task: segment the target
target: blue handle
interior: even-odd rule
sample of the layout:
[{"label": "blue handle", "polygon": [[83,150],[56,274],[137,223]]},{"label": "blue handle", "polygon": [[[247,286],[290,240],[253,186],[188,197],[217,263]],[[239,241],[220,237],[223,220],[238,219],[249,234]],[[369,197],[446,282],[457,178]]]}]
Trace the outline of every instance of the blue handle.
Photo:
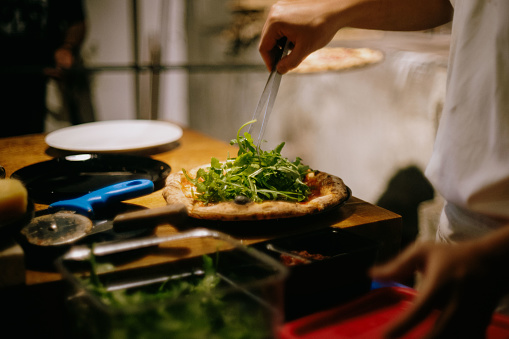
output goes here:
[{"label": "blue handle", "polygon": [[71,210],[83,215],[90,217],[94,217],[94,209],[103,207],[109,204],[119,202],[152,193],[154,190],[154,185],[152,181],[147,179],[137,179],[115,184],[96,190],[78,198],[56,202],[51,204],[49,207],[59,209]]}]

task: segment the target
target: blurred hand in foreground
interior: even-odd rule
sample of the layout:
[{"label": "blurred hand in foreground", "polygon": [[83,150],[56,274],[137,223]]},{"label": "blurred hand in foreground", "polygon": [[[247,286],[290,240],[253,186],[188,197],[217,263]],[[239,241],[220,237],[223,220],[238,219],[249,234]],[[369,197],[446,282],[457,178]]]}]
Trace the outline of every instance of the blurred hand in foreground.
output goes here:
[{"label": "blurred hand in foreground", "polygon": [[417,272],[421,274],[419,292],[411,309],[389,327],[386,337],[394,338],[405,334],[426,318],[433,310],[440,309],[441,311],[433,329],[429,332],[426,338],[484,338],[486,329],[499,300],[509,291],[509,273],[507,269],[509,261],[509,228],[507,226],[481,239],[452,245],[448,244],[418,243],[411,246],[398,257],[384,265],[372,268],[371,275],[374,279],[385,281],[399,281],[407,279]]}]

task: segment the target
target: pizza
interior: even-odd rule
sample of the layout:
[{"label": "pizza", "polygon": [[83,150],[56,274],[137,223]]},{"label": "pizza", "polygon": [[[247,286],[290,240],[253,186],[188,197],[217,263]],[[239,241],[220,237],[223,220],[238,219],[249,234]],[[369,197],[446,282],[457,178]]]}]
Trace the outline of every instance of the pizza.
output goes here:
[{"label": "pizza", "polygon": [[314,52],[307,56],[298,67],[290,71],[292,73],[311,73],[331,71],[337,71],[357,68],[376,63],[383,59],[383,53],[380,51],[368,48],[325,47]]},{"label": "pizza", "polygon": [[199,219],[231,221],[246,220],[260,220],[297,217],[322,212],[340,204],[348,199],[349,191],[341,179],[333,175],[311,169],[302,163],[300,158],[291,161],[281,155],[285,142],[269,151],[262,150],[260,144],[256,145],[248,131],[242,137],[240,133],[245,126],[257,122],[253,120],[241,126],[237,133],[237,138],[230,141],[231,145],[237,144],[239,148],[237,156],[232,158],[228,155],[227,160],[221,162],[216,158],[212,158],[210,164],[199,166],[188,171],[184,169],[168,176],[163,191],[163,196],[168,204],[182,204],[186,206],[189,216]]},{"label": "pizza", "polygon": [[[349,199],[349,191],[341,178],[324,172],[310,171],[305,177],[304,182],[310,189],[311,193],[306,200],[299,202],[294,202],[278,200],[265,200],[260,202],[231,200],[211,203],[206,203],[196,199],[196,188],[188,179],[184,172],[180,171],[169,175],[166,180],[166,185],[162,192],[167,204],[175,204],[182,203],[187,207],[189,216],[195,218],[200,219],[230,221],[251,220],[260,220],[284,218],[298,217],[323,212],[339,205]],[[211,164],[207,164],[190,170],[187,174],[190,178],[194,178],[199,169],[207,169]]]}]

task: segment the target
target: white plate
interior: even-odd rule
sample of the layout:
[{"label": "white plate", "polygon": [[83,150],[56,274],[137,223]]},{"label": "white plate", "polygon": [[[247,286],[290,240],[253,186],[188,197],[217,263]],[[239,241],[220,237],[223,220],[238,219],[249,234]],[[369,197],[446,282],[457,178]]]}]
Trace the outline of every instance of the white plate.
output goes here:
[{"label": "white plate", "polygon": [[45,139],[46,143],[50,146],[58,149],[76,152],[96,153],[107,152],[124,152],[137,151],[167,145],[180,139],[183,132],[180,127],[169,122],[149,120],[110,120],[81,124],[59,129],[48,134]]}]

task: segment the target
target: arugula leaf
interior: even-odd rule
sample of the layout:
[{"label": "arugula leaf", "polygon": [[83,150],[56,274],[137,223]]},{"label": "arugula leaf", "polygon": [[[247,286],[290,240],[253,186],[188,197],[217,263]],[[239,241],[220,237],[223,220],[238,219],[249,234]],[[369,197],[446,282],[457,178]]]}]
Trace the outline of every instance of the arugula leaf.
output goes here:
[{"label": "arugula leaf", "polygon": [[258,203],[265,200],[280,200],[296,202],[305,201],[311,193],[310,188],[303,182],[306,174],[312,171],[309,166],[303,165],[298,157],[292,162],[282,156],[281,152],[285,144],[284,142],[271,151],[264,151],[255,145],[250,134],[246,132],[241,136],[241,130],[248,125],[257,121],[251,120],[241,126],[237,133],[237,138],[230,141],[231,145],[237,144],[239,148],[236,158],[232,158],[228,155],[227,159],[223,164],[217,158],[212,158],[210,167],[198,170],[196,178],[191,178],[183,168],[183,172],[188,181],[196,187],[196,193],[194,198],[207,204],[234,200],[239,196],[243,196]]}]

